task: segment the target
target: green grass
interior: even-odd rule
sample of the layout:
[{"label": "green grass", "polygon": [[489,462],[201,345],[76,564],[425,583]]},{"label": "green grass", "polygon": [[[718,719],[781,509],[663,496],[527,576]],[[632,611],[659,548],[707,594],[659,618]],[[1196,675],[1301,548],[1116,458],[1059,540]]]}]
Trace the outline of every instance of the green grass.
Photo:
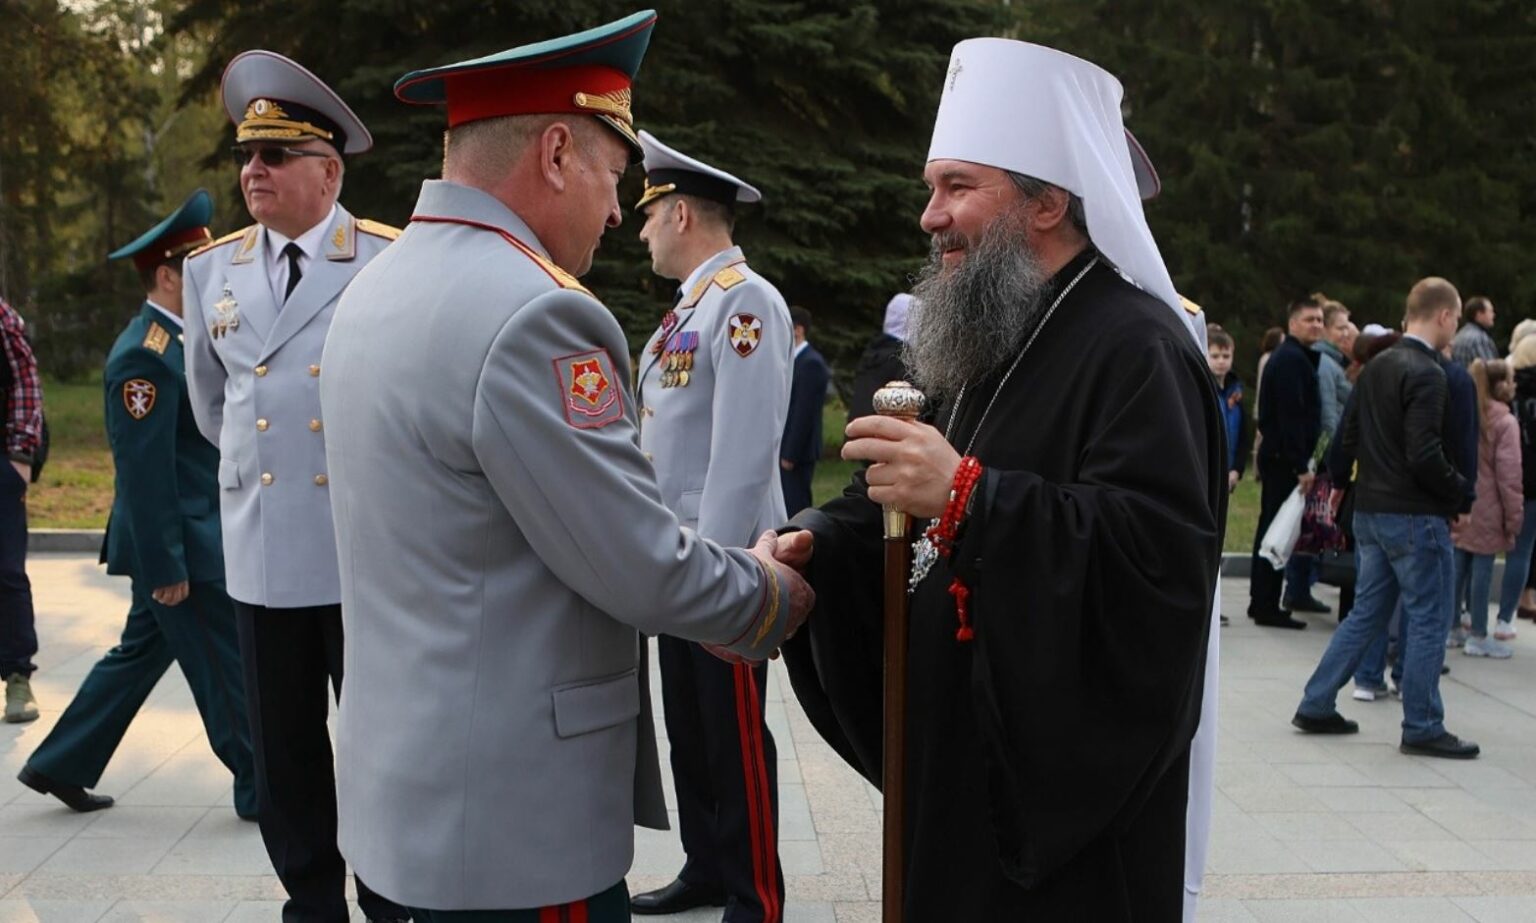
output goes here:
[{"label": "green grass", "polygon": [[[818,505],[839,495],[847,484],[859,463],[840,460],[839,453],[843,440],[843,430],[846,419],[846,409],[834,398],[825,406],[823,418],[824,446],[823,458],[817,465],[813,480],[813,500]],[[1230,552],[1247,552],[1251,550],[1258,517],[1260,501],[1258,483],[1252,479],[1251,475],[1242,480],[1230,498],[1224,550]]]},{"label": "green grass", "polygon": [[51,442],[50,456],[40,482],[31,487],[28,498],[29,525],[33,528],[104,528],[110,508],[113,492],[114,468],[103,425],[103,401],[100,379],[82,383],[66,383],[44,380],[44,406],[49,425]]}]

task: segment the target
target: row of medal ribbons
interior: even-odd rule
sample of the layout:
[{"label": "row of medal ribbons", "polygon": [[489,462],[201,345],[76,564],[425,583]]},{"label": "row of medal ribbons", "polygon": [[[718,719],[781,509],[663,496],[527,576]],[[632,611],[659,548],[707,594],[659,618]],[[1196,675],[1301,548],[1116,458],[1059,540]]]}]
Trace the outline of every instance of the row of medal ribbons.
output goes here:
[{"label": "row of medal ribbons", "polygon": [[690,381],[690,373],[694,363],[694,355],[699,345],[699,335],[697,331],[680,331],[667,338],[665,347],[661,355],[660,364],[662,369],[661,382],[663,388],[686,387]]}]

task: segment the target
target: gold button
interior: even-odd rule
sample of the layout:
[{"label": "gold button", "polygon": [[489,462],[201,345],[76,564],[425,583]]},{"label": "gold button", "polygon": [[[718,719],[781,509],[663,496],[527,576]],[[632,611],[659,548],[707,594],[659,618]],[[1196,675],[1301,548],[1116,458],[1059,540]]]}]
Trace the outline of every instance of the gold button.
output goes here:
[{"label": "gold button", "polygon": [[269,421],[264,418],[257,420],[256,425],[257,430],[261,432],[267,431],[269,427]]},{"label": "gold button", "polygon": [[654,454],[647,452],[643,454],[647,461],[654,461]]},{"label": "gold button", "polygon": [[314,482],[317,486],[326,486],[328,482],[328,477],[324,474],[315,475]]},{"label": "gold button", "polygon": [[313,377],[317,377],[320,375],[321,367],[317,364],[309,365],[309,374]]},{"label": "gold button", "polygon": [[312,419],[309,423],[309,429],[313,432],[319,432],[322,428],[322,422],[318,419]]},{"label": "gold button", "polygon": [[261,482],[263,486],[270,486],[274,481],[272,474],[268,473],[263,473],[260,478]]},{"label": "gold button", "polygon": [[268,367],[265,365],[259,365],[254,368],[254,372],[257,377],[265,377],[268,371]]},{"label": "gold button", "polygon": [[655,412],[652,408],[646,407],[642,407],[641,414],[642,412],[642,416],[649,417],[654,416]]}]

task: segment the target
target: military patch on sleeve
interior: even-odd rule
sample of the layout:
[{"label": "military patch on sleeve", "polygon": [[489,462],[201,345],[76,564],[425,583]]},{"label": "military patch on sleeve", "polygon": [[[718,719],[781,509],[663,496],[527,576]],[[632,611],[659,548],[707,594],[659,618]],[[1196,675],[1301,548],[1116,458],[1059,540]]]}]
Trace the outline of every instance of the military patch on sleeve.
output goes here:
[{"label": "military patch on sleeve", "polygon": [[610,357],[606,350],[599,349],[554,359],[554,364],[561,391],[566,419],[571,426],[581,429],[599,428],[614,422],[623,416],[622,398]]},{"label": "military patch on sleeve", "polygon": [[146,379],[133,379],[124,383],[122,395],[125,407],[130,417],[136,420],[141,420],[148,416],[154,407],[156,398],[156,386]]},{"label": "military patch on sleeve", "polygon": [[752,314],[739,313],[729,316],[727,323],[727,331],[728,341],[733,350],[741,357],[747,357],[756,350],[761,341],[762,322]]},{"label": "military patch on sleeve", "polygon": [[149,329],[142,343],[143,347],[157,354],[163,355],[168,345],[170,338],[169,333],[157,323],[151,322]]}]

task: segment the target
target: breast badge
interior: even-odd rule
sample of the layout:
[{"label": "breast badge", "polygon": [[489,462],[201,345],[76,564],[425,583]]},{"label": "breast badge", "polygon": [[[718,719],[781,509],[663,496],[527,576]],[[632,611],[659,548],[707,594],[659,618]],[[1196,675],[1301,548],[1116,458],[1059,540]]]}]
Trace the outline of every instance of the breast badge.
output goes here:
[{"label": "breast badge", "polygon": [[240,322],[238,310],[238,303],[234,298],[230,287],[227,283],[223,286],[221,299],[213,304],[213,308],[216,313],[216,319],[210,327],[210,334],[215,339],[223,337],[239,328]]},{"label": "breast badge", "polygon": [[135,420],[141,420],[148,416],[154,406],[156,398],[156,386],[146,379],[133,379],[124,383],[122,395],[125,407],[130,417]]},{"label": "breast badge", "polygon": [[567,421],[574,427],[584,429],[597,428],[613,422],[623,416],[622,401],[618,388],[613,384],[615,378],[610,357],[604,349],[555,359],[555,365],[563,391],[563,399]]},{"label": "breast badge", "polygon": [[756,350],[761,340],[762,322],[752,314],[740,313],[731,316],[728,320],[728,340],[732,348],[739,356],[746,357]]}]

